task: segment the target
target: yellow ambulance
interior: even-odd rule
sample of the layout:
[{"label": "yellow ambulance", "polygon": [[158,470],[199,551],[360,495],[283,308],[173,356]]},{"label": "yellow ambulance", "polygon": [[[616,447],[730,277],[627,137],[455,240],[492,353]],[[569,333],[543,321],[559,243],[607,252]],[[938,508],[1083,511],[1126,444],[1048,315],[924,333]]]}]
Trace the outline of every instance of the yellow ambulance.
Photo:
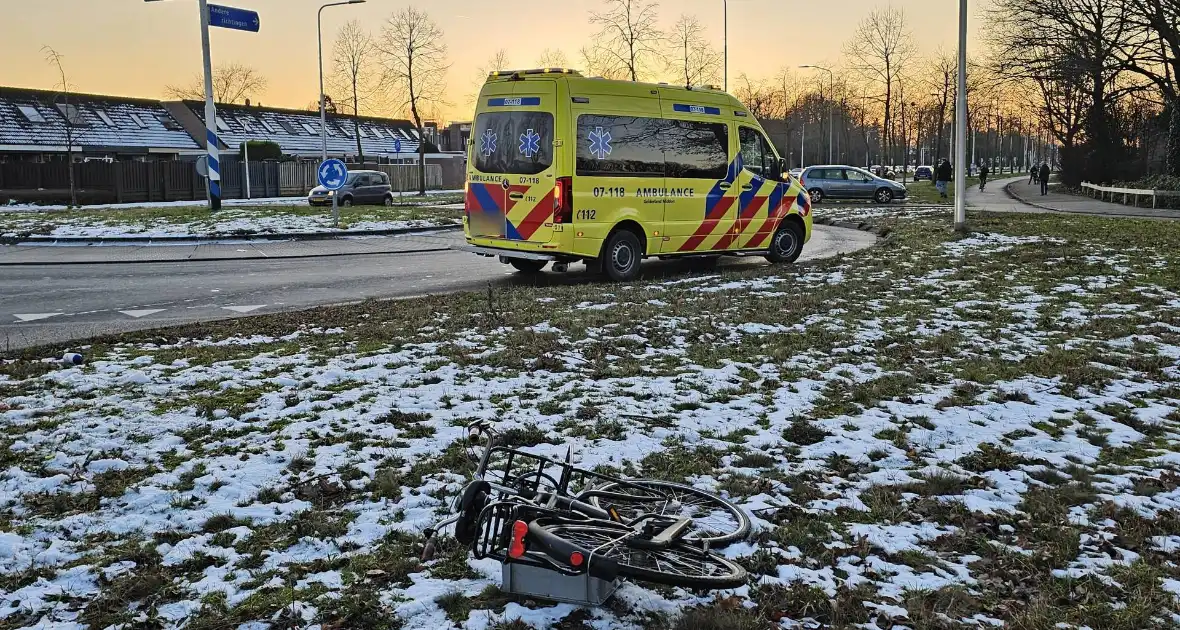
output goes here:
[{"label": "yellow ambulance", "polygon": [[536,273],[552,262],[556,271],[564,271],[571,262],[582,261],[617,282],[636,278],[642,258],[692,256],[711,263],[723,255],[760,255],[776,263],[795,262],[812,233],[810,197],[791,177],[759,123],[737,99],[715,88],[689,88],[590,78],[565,68],[494,72],[481,90],[469,144],[464,224],[468,252],[497,258],[523,272]]}]

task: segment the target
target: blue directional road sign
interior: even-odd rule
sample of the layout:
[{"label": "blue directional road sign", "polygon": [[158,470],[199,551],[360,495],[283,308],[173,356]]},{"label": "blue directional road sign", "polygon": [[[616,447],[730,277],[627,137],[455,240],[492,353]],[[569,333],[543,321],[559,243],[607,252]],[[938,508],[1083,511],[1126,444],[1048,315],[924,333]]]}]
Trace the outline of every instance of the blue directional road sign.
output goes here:
[{"label": "blue directional road sign", "polygon": [[253,11],[231,7],[209,4],[209,26],[253,32],[258,32],[260,28],[260,19],[258,13]]},{"label": "blue directional road sign", "polygon": [[318,177],[318,182],[328,190],[333,191],[339,190],[344,187],[347,180],[348,173],[346,165],[340,159],[329,159],[320,164],[317,171]]},{"label": "blue directional road sign", "polygon": [[400,154],[402,150],[402,144],[400,138],[394,138],[394,150],[395,154]]}]

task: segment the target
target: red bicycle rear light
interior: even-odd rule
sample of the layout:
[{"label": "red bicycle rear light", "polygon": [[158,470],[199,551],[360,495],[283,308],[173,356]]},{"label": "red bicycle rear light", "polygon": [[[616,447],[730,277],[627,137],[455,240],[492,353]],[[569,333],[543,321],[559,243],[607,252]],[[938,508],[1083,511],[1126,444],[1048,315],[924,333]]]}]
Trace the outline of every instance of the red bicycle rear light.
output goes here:
[{"label": "red bicycle rear light", "polygon": [[523,521],[518,520],[513,523],[510,542],[508,550],[509,557],[513,559],[518,559],[524,556],[526,549],[524,543],[524,539],[528,532],[528,524]]},{"label": "red bicycle rear light", "polygon": [[554,198],[553,223],[567,224],[572,223],[573,217],[573,202],[572,177],[562,177],[556,179],[554,193]]},{"label": "red bicycle rear light", "polygon": [[570,556],[570,565],[574,567],[580,567],[583,563],[585,559],[582,553],[574,551]]}]

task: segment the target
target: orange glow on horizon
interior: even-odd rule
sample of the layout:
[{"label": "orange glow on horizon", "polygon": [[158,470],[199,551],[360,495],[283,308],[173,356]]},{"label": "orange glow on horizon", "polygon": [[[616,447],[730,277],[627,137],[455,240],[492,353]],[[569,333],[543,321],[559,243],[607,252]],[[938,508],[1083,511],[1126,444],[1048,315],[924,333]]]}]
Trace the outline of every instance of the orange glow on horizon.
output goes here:
[{"label": "orange glow on horizon", "polygon": [[[196,0],[174,0],[146,3],[141,0],[39,0],[34,3],[9,0],[9,15],[0,25],[0,44],[6,64],[0,85],[52,89],[58,81],[55,71],[45,61],[42,47],[49,45],[61,53],[73,88],[81,92],[165,99],[165,85],[191,83],[200,68],[200,46]],[[477,70],[502,47],[513,67],[535,67],[543,49],[560,49],[578,69],[578,49],[590,40],[593,30],[586,16],[601,5],[600,0],[566,0],[560,4],[542,0],[435,0],[431,2],[399,0],[368,0],[367,4],[327,8],[324,12],[325,73],[331,72],[331,47],[337,28],[354,18],[378,35],[387,16],[409,4],[426,8],[445,33],[452,64],[447,76],[448,102],[435,112],[441,120],[469,119],[468,107],[482,79]],[[842,45],[859,20],[886,0],[830,0],[822,5],[822,20],[809,20],[812,10],[798,0],[729,0],[730,89],[738,76],[770,77],[782,68],[811,63],[840,65]],[[260,12],[261,32],[256,34],[214,29],[211,36],[214,63],[240,63],[256,67],[269,82],[266,91],[251,98],[267,106],[305,108],[315,103],[317,91],[316,12],[321,0],[218,0],[222,3]],[[893,0],[904,11],[923,55],[955,45],[957,3],[947,0]],[[664,0],[660,7],[661,26],[670,27],[682,13],[697,15],[720,51],[722,39],[722,0]],[[972,37],[980,32],[973,11]]]}]

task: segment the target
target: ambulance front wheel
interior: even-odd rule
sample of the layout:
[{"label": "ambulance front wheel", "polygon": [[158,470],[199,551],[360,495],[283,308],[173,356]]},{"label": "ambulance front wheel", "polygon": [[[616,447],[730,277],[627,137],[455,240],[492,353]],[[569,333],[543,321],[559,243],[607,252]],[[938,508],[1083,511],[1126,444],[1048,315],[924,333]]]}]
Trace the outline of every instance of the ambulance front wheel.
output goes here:
[{"label": "ambulance front wheel", "polygon": [[627,229],[616,229],[608,238],[603,247],[602,254],[599,259],[603,273],[611,280],[617,282],[624,282],[634,280],[638,275],[643,250],[639,238],[631,231]]},{"label": "ambulance front wheel", "polygon": [[788,264],[796,261],[802,253],[804,237],[802,229],[795,223],[791,222],[783,224],[775,234],[771,242],[769,251],[766,257],[771,263],[780,264]]}]

